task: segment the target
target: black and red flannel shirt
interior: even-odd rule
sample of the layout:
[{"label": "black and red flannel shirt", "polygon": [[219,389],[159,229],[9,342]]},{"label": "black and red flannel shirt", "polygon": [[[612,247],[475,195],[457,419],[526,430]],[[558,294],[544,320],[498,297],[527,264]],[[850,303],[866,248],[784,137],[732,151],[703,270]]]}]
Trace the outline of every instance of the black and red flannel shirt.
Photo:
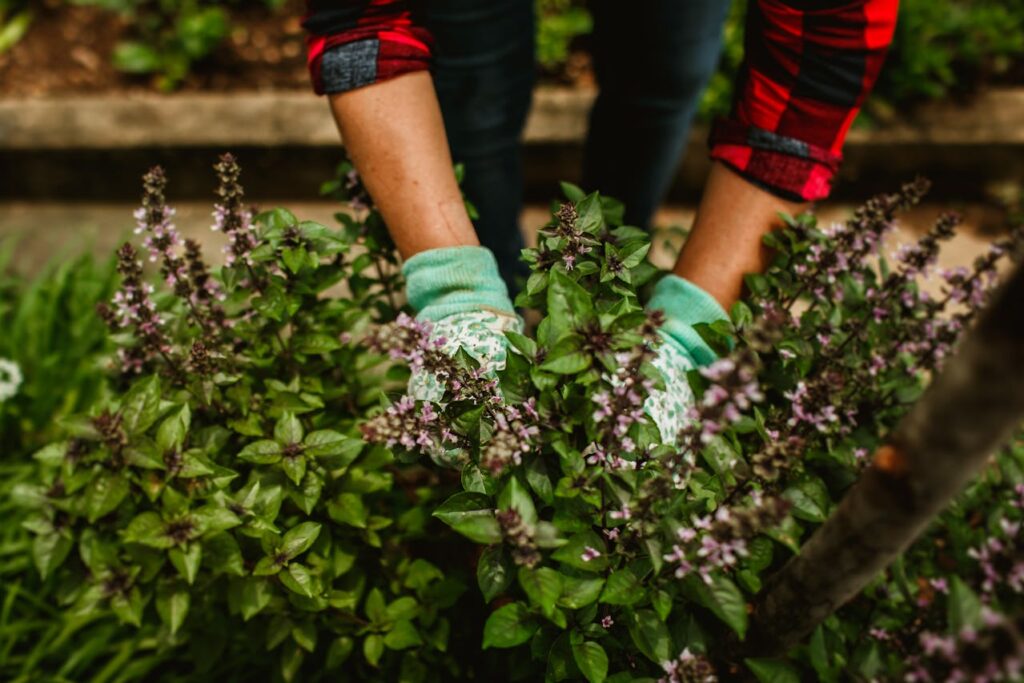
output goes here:
[{"label": "black and red flannel shirt", "polygon": [[[745,58],[730,116],[714,124],[710,140],[710,157],[726,164],[751,181],[780,196],[794,200],[814,200],[827,197],[839,165],[845,136],[877,77],[895,28],[898,0],[750,0],[746,24]],[[315,89],[322,94],[327,81],[333,94],[430,67],[431,41],[428,31],[417,25],[404,0],[307,0],[309,11],[304,24],[309,32],[308,61]],[[343,59],[334,59],[331,49],[349,44]]]}]

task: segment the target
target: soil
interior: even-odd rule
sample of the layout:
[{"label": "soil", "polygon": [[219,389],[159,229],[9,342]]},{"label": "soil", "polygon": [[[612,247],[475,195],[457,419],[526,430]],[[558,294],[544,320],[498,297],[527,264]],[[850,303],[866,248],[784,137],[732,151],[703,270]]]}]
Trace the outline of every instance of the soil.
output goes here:
[{"label": "soil", "polygon": [[[25,36],[10,50],[0,55],[0,96],[31,96],[118,91],[154,91],[154,77],[125,74],[112,67],[111,54],[118,41],[132,38],[131,26],[114,13],[97,7],[72,5],[63,0],[47,0],[36,5],[38,10]],[[231,34],[211,55],[196,65],[179,89],[216,91],[235,90],[309,89],[309,79],[305,64],[304,32],[299,22],[304,10],[303,0],[288,0],[281,9],[274,11],[258,6],[231,9]]]}]

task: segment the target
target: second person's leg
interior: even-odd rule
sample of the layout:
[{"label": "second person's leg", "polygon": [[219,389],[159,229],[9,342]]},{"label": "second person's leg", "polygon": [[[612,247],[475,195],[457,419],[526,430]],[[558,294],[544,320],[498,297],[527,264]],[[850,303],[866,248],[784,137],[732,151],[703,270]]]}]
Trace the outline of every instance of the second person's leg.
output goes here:
[{"label": "second person's leg", "polygon": [[523,187],[520,138],[530,104],[534,77],[534,24],[532,0],[425,0],[413,6],[434,37],[434,82],[454,160],[465,165],[464,191],[480,214],[474,222],[481,244],[494,252],[502,275],[512,289],[516,280],[529,273],[519,259],[523,243],[519,227]]},{"label": "second person's leg", "polygon": [[590,130],[585,149],[583,186],[625,201],[627,222],[646,228],[668,189],[687,142],[692,118],[705,86],[718,64],[723,26],[729,7],[729,0],[646,0],[626,3],[619,0],[591,0],[595,22],[594,59],[600,93],[591,114]]}]

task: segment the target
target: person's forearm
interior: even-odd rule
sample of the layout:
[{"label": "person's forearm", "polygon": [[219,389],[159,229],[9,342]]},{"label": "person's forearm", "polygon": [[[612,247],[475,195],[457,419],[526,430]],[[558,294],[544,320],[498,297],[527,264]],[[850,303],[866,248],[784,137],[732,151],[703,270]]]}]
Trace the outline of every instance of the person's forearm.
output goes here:
[{"label": "person's forearm", "polygon": [[429,72],[419,71],[332,96],[330,102],[344,144],[364,183],[381,212],[402,257],[407,258],[429,249],[480,244],[466,210],[454,174],[452,161],[437,99]]},{"label": "person's forearm", "polygon": [[722,164],[715,162],[713,166],[698,210],[693,228],[672,271],[697,285],[713,296],[726,310],[741,297],[744,274],[764,271],[771,256],[762,243],[763,236],[780,224],[779,213],[798,214],[806,205],[781,199],[745,180]]}]

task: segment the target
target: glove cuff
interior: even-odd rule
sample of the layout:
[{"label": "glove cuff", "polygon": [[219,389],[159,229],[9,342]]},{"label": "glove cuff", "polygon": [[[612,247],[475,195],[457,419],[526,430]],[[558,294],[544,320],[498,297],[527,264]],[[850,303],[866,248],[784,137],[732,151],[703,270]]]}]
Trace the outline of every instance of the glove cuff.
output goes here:
[{"label": "glove cuff", "polygon": [[648,309],[662,309],[665,314],[665,322],[661,329],[666,336],[685,350],[698,366],[705,366],[717,360],[717,355],[693,328],[695,324],[729,319],[724,309],[712,296],[695,284],[674,274],[669,274],[657,283],[652,297],[648,303]]},{"label": "glove cuff", "polygon": [[500,275],[495,257],[490,250],[479,246],[463,246],[433,249],[416,254],[403,264],[402,271],[405,278],[408,300],[420,319],[436,321],[453,314],[475,311],[487,310],[510,315],[516,315],[505,283]]}]

